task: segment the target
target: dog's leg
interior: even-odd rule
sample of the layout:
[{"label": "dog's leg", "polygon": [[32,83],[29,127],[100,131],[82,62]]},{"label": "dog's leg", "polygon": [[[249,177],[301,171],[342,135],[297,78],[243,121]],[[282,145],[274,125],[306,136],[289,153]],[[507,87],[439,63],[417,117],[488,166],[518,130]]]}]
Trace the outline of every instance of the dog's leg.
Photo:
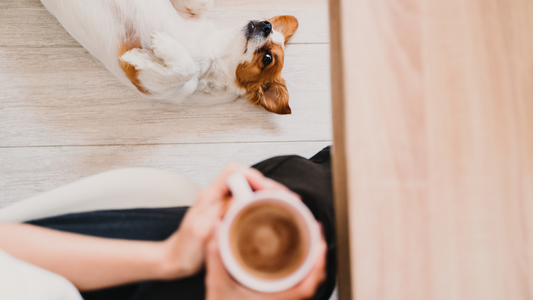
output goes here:
[{"label": "dog's leg", "polygon": [[170,0],[175,9],[183,13],[191,15],[193,17],[198,17],[202,15],[206,12],[210,10],[214,5],[214,0]]},{"label": "dog's leg", "polygon": [[168,34],[155,31],[151,36],[151,47],[155,56],[163,60],[167,70],[177,76],[183,76],[182,82],[190,80],[197,70],[194,61],[188,52],[182,44],[169,36]]},{"label": "dog's leg", "polygon": [[142,86],[151,94],[156,94],[169,88],[189,82],[193,78],[197,71],[196,66],[192,58],[183,45],[166,34],[158,32],[152,33],[152,44],[151,46],[153,53],[149,50],[137,48],[130,50],[120,57],[122,60],[132,65],[139,71],[137,78]]}]

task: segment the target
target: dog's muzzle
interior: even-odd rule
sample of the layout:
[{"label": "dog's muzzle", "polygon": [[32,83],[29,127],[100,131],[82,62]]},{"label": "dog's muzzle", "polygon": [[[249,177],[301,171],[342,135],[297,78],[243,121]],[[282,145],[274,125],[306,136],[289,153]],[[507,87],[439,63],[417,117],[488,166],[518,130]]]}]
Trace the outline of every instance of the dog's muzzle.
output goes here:
[{"label": "dog's muzzle", "polygon": [[247,39],[249,39],[255,36],[261,36],[266,38],[267,37],[271,34],[272,30],[272,26],[270,22],[266,21],[250,21],[245,28],[245,32]]}]

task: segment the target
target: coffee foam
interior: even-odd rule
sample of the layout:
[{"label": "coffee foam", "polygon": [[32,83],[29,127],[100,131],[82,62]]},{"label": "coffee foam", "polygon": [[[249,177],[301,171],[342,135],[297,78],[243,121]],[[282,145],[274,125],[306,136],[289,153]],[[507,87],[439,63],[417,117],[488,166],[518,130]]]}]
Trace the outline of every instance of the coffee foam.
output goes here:
[{"label": "coffee foam", "polygon": [[263,279],[272,280],[279,279],[289,275],[300,267],[308,254],[309,242],[309,234],[303,220],[292,208],[276,200],[271,199],[256,202],[246,207],[237,215],[230,229],[230,243],[233,254],[240,266],[253,276]]}]

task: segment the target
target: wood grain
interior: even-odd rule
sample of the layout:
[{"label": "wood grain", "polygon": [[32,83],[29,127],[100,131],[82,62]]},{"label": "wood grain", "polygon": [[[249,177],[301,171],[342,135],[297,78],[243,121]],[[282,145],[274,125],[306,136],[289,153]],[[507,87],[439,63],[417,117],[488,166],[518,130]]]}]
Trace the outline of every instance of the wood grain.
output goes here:
[{"label": "wood grain", "polygon": [[[533,3],[528,1],[466,0],[437,1],[404,0],[400,1],[340,0],[331,2],[338,13],[340,32],[338,39],[332,33],[332,57],[342,56],[339,62],[332,64],[333,78],[341,76],[342,84],[333,82],[332,89],[342,88],[342,93],[334,93],[334,113],[344,115],[334,119],[336,132],[334,145],[336,165],[345,163],[347,171],[342,175],[342,168],[335,169],[336,195],[345,195],[348,228],[339,227],[341,237],[349,234],[349,255],[351,271],[340,276],[351,276],[351,290],[340,288],[341,299],[531,299],[533,295],[533,158],[533,39],[529,30],[533,25]],[[346,176],[346,184],[342,184],[338,176]]]},{"label": "wood grain", "polygon": [[324,147],[328,146],[330,142],[277,142],[273,143],[233,143],[209,144],[153,145],[93,146],[29,147],[0,148],[0,202],[1,207],[41,192],[49,190],[90,175],[117,168],[130,167],[147,167],[167,170],[182,175],[203,186],[207,185],[223,168],[226,164],[233,161],[246,165],[251,165],[271,157],[279,155],[287,155],[296,153],[309,158]]},{"label": "wood grain", "polygon": [[[430,296],[434,299],[448,299],[452,297],[463,299],[531,299],[533,295],[533,57],[533,39],[529,30],[533,25],[533,4],[529,1],[452,1],[444,3],[436,1],[425,7],[424,24],[428,29],[424,34],[425,44],[424,55],[426,79],[427,129],[430,138],[428,171],[434,175],[428,180],[429,196],[427,211],[431,221],[428,254],[432,262],[433,289]],[[447,15],[456,14],[455,20],[439,17],[443,12]]]},{"label": "wood grain", "polygon": [[[289,43],[329,43],[328,28],[327,2],[322,0],[301,0],[289,1],[277,0],[265,1],[226,0],[222,1],[216,1],[214,9],[207,14],[206,18],[225,28],[231,28],[253,18],[270,18],[277,15],[294,15],[299,21],[300,27]],[[1,0],[0,5],[0,46],[14,46],[81,47],[63,28],[38,0],[31,0],[15,1]]]},{"label": "wood grain", "polygon": [[345,85],[350,83],[345,81],[344,72],[344,61],[345,53],[343,50],[343,34],[345,30],[342,23],[341,14],[342,7],[340,0],[329,0],[330,33],[331,41],[330,47],[332,55],[330,55],[331,69],[331,85],[332,101],[333,135],[334,143],[332,146],[332,168],[336,229],[337,247],[337,270],[338,275],[337,284],[337,293],[339,299],[350,299],[352,294],[352,279],[351,267],[349,215],[348,181],[347,158],[348,156],[346,144],[346,120],[349,116],[345,112],[345,103],[347,99],[345,96]]},{"label": "wood grain", "polygon": [[287,47],[283,74],[288,86],[293,114],[289,116],[277,116],[249,104],[243,98],[232,103],[210,107],[196,107],[144,99],[122,85],[68,34],[38,0],[0,0],[0,208],[9,204],[96,173],[115,168],[141,166],[169,170],[185,176],[205,186],[228,161],[237,161],[248,165],[276,155],[299,154],[308,157],[331,143],[331,124],[327,0],[272,0],[268,1],[216,0],[215,9],[206,16],[223,27],[235,26],[241,20],[287,14],[297,16],[300,26]]},{"label": "wood grain", "polygon": [[198,107],[174,104],[161,101],[144,99],[117,81],[110,72],[93,59],[84,49],[72,48],[0,48],[0,65],[3,70],[0,74],[0,115],[3,125],[0,129],[0,146],[23,146],[77,145],[218,142],[331,140],[328,49],[328,45],[289,45],[286,51],[286,64],[283,72],[290,94],[290,104],[294,114],[287,116],[274,115],[241,99],[234,103],[208,107]]},{"label": "wood grain", "polygon": [[273,115],[241,99],[233,103],[209,107],[198,107],[191,104],[178,105],[161,101],[147,100],[121,85],[103,66],[73,40],[38,0],[0,0],[0,123],[0,207],[32,195],[108,169],[132,166],[142,166],[166,169],[180,173],[202,184],[207,183],[229,160],[237,160],[247,165],[278,154],[297,154],[309,156],[331,142],[331,125],[329,83],[329,57],[327,23],[327,4],[325,0],[295,1],[285,3],[279,0],[267,1],[219,0],[209,18],[228,26],[240,18],[268,17],[280,14],[293,14],[300,20],[300,27],[287,49],[283,74],[288,86],[293,114],[289,116]]}]

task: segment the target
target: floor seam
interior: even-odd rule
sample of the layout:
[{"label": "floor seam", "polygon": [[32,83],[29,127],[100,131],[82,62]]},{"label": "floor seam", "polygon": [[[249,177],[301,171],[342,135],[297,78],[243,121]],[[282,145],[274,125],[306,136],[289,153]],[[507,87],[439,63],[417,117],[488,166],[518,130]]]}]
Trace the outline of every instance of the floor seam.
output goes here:
[{"label": "floor seam", "polygon": [[184,145],[208,145],[231,144],[255,144],[278,143],[302,143],[325,142],[333,142],[329,139],[324,139],[322,140],[311,140],[289,141],[258,141],[244,142],[240,141],[230,142],[214,142],[182,143],[156,143],[134,144],[94,144],[72,145],[46,145],[24,146],[0,146],[0,149],[12,149],[35,148],[44,148],[73,147],[110,147],[133,146],[161,146]]}]

